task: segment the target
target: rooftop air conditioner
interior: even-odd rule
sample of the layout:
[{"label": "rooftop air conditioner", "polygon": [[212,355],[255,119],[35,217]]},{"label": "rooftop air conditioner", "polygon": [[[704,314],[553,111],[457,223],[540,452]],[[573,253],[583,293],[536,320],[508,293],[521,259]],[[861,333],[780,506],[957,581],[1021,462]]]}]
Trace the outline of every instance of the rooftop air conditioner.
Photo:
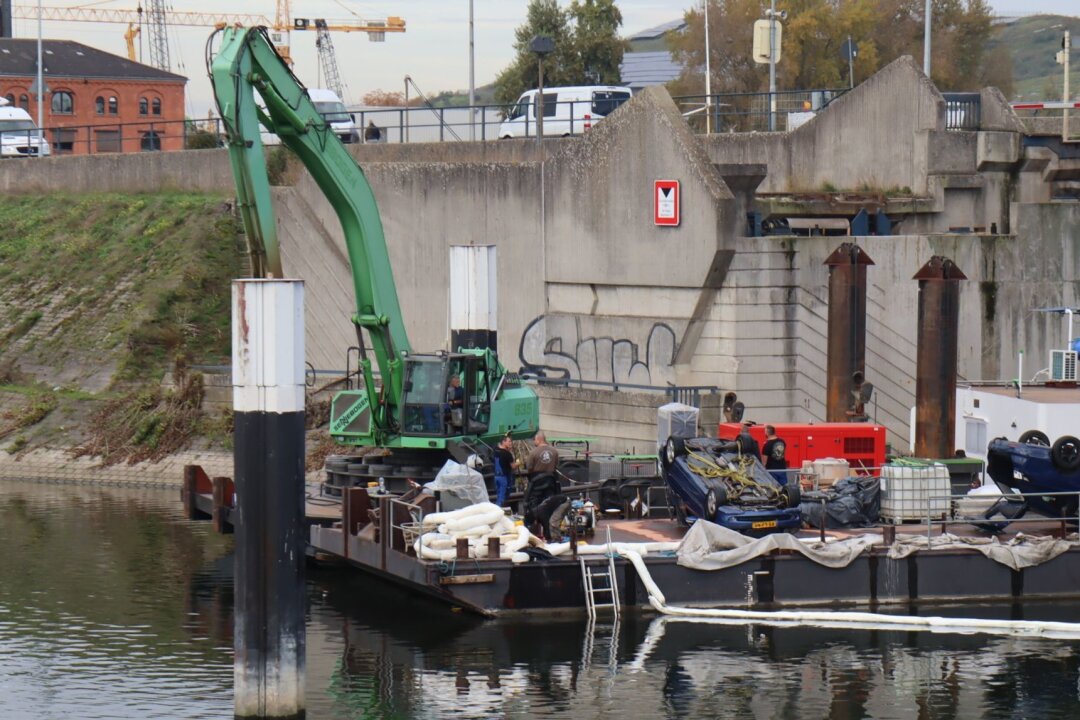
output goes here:
[{"label": "rooftop air conditioner", "polygon": [[1069,350],[1051,350],[1049,368],[1051,381],[1077,381],[1077,364],[1078,352]]}]

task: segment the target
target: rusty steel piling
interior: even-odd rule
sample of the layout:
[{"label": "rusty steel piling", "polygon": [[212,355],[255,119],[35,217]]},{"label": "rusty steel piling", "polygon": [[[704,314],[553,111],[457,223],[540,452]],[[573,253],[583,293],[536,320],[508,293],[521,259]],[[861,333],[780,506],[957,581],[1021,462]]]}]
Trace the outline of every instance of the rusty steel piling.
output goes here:
[{"label": "rusty steel piling", "polygon": [[919,283],[917,349],[915,455],[926,458],[944,458],[953,456],[954,448],[960,281],[967,278],[951,259],[935,255],[913,276]]},{"label": "rusty steel piling", "polygon": [[826,421],[831,422],[846,422],[851,420],[850,410],[855,387],[854,374],[863,372],[865,359],[867,267],[875,262],[855,243],[842,243],[824,262],[829,268],[827,385]]}]

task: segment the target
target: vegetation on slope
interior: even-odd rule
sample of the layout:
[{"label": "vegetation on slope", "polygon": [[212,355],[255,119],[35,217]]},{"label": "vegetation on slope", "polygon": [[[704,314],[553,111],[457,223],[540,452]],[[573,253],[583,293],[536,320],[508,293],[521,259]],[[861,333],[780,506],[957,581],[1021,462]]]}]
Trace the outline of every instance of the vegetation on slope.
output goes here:
[{"label": "vegetation on slope", "polygon": [[151,380],[156,382],[178,356],[192,362],[221,363],[229,357],[230,279],[239,275],[238,223],[221,197],[191,194],[161,193],[152,195],[79,195],[21,196],[0,198],[0,337],[0,363],[10,375],[52,384],[72,384],[92,390]]}]

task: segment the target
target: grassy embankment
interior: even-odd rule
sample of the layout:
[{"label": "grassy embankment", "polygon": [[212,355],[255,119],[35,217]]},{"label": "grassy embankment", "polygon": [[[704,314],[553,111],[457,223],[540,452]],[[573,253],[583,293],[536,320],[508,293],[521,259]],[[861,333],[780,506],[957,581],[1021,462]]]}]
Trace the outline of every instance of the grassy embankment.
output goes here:
[{"label": "grassy embankment", "polygon": [[[237,221],[223,196],[157,192],[145,195],[56,195],[0,198],[0,448],[14,454],[42,446],[76,446],[109,462],[159,457],[190,442],[194,436],[227,441],[229,418],[206,418],[197,408],[202,392],[201,375],[182,370],[188,365],[229,362],[230,280],[240,275],[243,252]],[[175,391],[161,390],[163,375],[177,367]]]}]

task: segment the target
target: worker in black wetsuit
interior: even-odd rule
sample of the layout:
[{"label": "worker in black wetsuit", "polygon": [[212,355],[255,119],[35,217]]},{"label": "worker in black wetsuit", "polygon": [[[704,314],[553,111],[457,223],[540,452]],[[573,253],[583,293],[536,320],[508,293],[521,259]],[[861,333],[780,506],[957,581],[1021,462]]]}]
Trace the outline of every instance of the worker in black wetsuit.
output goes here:
[{"label": "worker in black wetsuit", "polygon": [[750,434],[749,429],[754,423],[748,420],[742,422],[742,428],[736,440],[741,454],[750,456],[760,460],[761,456],[760,448],[757,442]]}]

